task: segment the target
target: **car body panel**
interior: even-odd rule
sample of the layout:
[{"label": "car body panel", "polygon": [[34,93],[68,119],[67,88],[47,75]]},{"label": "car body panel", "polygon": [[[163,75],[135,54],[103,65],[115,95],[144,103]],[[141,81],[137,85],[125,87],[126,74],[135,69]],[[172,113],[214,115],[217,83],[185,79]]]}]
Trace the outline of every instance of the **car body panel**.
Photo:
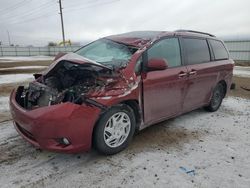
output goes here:
[{"label": "car body panel", "polygon": [[140,48],[142,48],[149,45],[156,40],[162,37],[163,37],[175,34],[173,32],[161,31],[137,31],[133,32],[130,32],[116,35],[112,35],[104,38],[108,39],[121,43],[122,43]]},{"label": "car body panel", "polygon": [[178,114],[182,107],[183,99],[185,92],[187,81],[187,77],[179,77],[179,74],[182,73],[187,72],[186,66],[179,66],[181,67],[171,68],[161,71],[156,71],[148,72],[146,77],[143,81],[143,89],[144,95],[143,93],[144,117],[144,123],[149,125],[162,119],[168,118]]},{"label": "car body panel", "polygon": [[[22,136],[29,142],[39,148],[48,150],[75,153],[81,151],[86,151],[90,149],[92,140],[92,134],[93,128],[100,113],[100,108],[92,107],[84,105],[78,105],[70,103],[64,103],[57,105],[50,106],[28,111],[24,109],[16,102],[15,97],[15,90],[11,93],[10,100],[10,109],[14,122],[15,127]],[[65,137],[72,143],[66,147],[59,144],[55,139]]]},{"label": "car body panel", "polygon": [[[186,92],[182,111],[185,112],[193,109],[199,106],[201,106],[209,103],[209,100],[215,84],[216,83],[219,71],[217,71],[217,66],[218,65],[212,66],[210,62],[206,63],[204,63],[193,65],[187,65],[187,67],[189,74]],[[191,75],[190,72],[194,72]],[[206,87],[203,86],[205,85]]]},{"label": "car body panel", "polygon": [[[201,106],[203,106],[209,103],[214,88],[219,81],[224,80],[224,78],[232,72],[233,68],[233,64],[229,65],[228,60],[225,60],[221,61],[215,61],[204,63],[197,64],[193,65],[187,65],[188,70],[189,74],[190,72],[195,72],[194,74],[190,75],[189,75],[188,84],[185,96],[183,107],[183,112],[186,112]],[[229,81],[227,85],[231,85],[231,81]]]}]

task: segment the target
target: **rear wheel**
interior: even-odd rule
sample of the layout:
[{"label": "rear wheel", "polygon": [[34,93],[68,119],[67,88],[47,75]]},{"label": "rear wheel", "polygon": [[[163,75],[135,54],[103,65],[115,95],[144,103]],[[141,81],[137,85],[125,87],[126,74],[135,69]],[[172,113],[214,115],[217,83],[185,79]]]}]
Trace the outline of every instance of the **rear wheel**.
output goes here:
[{"label": "rear wheel", "polygon": [[212,112],[217,111],[219,108],[225,95],[225,91],[224,87],[222,83],[218,83],[214,89],[212,97],[208,106],[205,107],[206,110]]},{"label": "rear wheel", "polygon": [[94,145],[97,150],[102,153],[105,154],[109,155],[117,153],[121,151],[127,147],[130,141],[131,141],[135,131],[135,119],[133,111],[129,106],[125,105],[119,105],[113,107],[109,110],[101,117],[96,126],[94,132]]}]

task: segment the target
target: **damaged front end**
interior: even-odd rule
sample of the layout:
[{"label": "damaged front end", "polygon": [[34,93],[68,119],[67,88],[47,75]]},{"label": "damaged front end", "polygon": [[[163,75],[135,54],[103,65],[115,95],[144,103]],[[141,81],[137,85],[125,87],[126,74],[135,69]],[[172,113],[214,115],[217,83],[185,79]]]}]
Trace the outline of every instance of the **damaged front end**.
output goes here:
[{"label": "damaged front end", "polygon": [[[30,82],[28,86],[20,86],[11,93],[10,98],[10,109],[14,122],[15,128],[24,139],[39,148],[55,151],[60,151],[72,153],[82,151],[86,151],[90,149],[92,142],[92,135],[95,124],[99,119],[101,114],[105,112],[109,107],[127,100],[136,98],[139,95],[137,90],[139,81],[136,81],[136,75],[131,70],[128,65],[132,55],[136,49],[107,40],[101,40],[86,46],[75,53],[66,54],[55,60],[43,74],[34,74],[35,80]],[[106,46],[100,50],[100,47]]]},{"label": "damaged front end", "polygon": [[[91,63],[85,61],[67,60],[65,58],[60,60],[53,65],[42,75],[36,75],[36,80],[32,82],[26,87],[20,86],[10,94],[10,110],[14,121],[14,125],[16,129],[23,138],[38,148],[56,151],[60,151],[72,153],[89,150],[92,142],[92,134],[93,128],[101,113],[106,110],[106,106],[97,100],[98,96],[103,96],[109,91],[118,90],[120,84],[125,82],[121,75],[117,71]],[[60,142],[65,139],[68,141],[67,144]]]},{"label": "damaged front end", "polygon": [[17,90],[16,99],[20,106],[24,108],[29,110],[36,109],[41,107],[54,105],[67,102],[78,104],[87,103],[96,106],[100,108],[104,108],[104,106],[90,99],[92,94],[100,93],[116,84],[119,80],[120,76],[110,69],[105,68],[96,66],[91,64],[80,64],[65,60],[62,60],[47,73],[39,77],[34,81],[30,83],[28,87],[20,86]]}]

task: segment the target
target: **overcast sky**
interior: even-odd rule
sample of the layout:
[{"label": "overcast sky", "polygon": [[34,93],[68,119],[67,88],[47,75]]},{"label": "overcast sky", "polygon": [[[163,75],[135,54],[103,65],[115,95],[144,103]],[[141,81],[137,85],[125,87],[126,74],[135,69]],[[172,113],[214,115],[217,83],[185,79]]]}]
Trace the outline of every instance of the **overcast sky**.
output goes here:
[{"label": "overcast sky", "polygon": [[[209,32],[223,38],[250,38],[250,0],[219,0],[215,1],[209,0],[180,0],[178,1],[168,0],[76,0],[62,0],[66,39],[69,39],[74,42],[83,42],[97,39],[104,36],[138,30],[164,30],[189,29]],[[45,45],[50,41],[58,42],[62,41],[59,8],[57,0],[0,0],[0,40],[4,44],[8,44],[8,40],[7,29],[10,34],[11,43],[21,45]]]}]

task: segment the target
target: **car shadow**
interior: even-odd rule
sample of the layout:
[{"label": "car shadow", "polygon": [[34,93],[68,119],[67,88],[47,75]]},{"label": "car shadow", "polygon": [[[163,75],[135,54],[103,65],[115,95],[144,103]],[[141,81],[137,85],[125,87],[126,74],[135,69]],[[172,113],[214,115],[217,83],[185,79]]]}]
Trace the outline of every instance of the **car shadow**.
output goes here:
[{"label": "car shadow", "polygon": [[128,149],[132,152],[136,153],[151,150],[167,150],[173,147],[176,148],[181,149],[182,145],[190,142],[194,140],[199,140],[207,133],[200,130],[199,127],[195,128],[191,128],[186,126],[186,120],[191,119],[198,118],[202,114],[206,115],[209,112],[206,112],[202,109],[198,109],[191,112],[186,113],[180,116],[155,124],[144,129],[137,134],[134,138]]}]

